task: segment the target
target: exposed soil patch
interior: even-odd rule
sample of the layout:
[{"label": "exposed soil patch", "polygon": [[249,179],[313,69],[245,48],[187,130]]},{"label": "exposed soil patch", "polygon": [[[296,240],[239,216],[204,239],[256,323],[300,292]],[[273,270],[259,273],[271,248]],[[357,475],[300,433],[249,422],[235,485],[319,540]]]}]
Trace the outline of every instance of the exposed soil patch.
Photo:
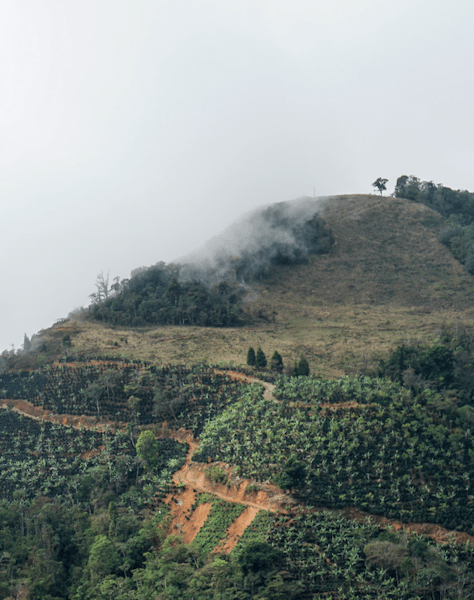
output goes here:
[{"label": "exposed soil patch", "polygon": [[[13,411],[35,420],[46,421],[57,423],[77,429],[83,428],[86,429],[94,429],[102,431],[108,428],[115,431],[117,423],[106,419],[95,417],[65,414],[54,414],[25,400],[14,400],[4,399],[0,401],[0,408],[7,409],[11,408]],[[119,428],[126,427],[126,423],[119,423]]]},{"label": "exposed soil patch", "polygon": [[[229,502],[240,503],[260,509],[266,510],[272,512],[279,512],[285,510],[282,508],[295,502],[275,486],[267,484],[258,484],[262,489],[257,491],[247,492],[246,490],[250,481],[242,479],[238,485],[229,485],[212,482],[205,475],[204,470],[207,465],[196,463],[190,463],[174,475],[174,479],[176,483],[183,484],[203,493],[209,493]],[[230,475],[231,470],[227,467],[226,469]]]},{"label": "exposed soil patch", "polygon": [[193,541],[206,521],[210,511],[212,507],[212,503],[203,503],[198,506],[192,514],[184,525],[183,530],[184,535],[183,539],[184,543],[189,543]]},{"label": "exposed soil patch", "polygon": [[259,511],[259,509],[253,506],[247,506],[243,513],[231,524],[226,534],[226,538],[214,549],[214,552],[221,552],[230,553],[233,549],[248,526],[252,523]]}]

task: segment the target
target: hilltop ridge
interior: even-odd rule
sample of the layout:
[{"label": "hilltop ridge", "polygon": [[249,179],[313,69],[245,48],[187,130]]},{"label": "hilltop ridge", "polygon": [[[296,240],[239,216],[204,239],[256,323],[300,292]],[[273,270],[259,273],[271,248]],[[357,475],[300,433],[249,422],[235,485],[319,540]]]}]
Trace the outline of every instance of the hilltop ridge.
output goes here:
[{"label": "hilltop ridge", "polygon": [[304,354],[313,373],[333,377],[352,372],[407,338],[434,339],[442,323],[474,323],[474,312],[472,302],[473,278],[437,238],[446,221],[442,216],[422,204],[408,200],[370,195],[342,195],[321,199],[305,199],[308,204],[314,203],[335,240],[327,253],[311,255],[305,263],[274,265],[266,276],[247,283],[247,302],[243,305],[245,325],[237,327],[160,326],[126,327],[71,320],[43,333],[44,339],[71,335],[72,346],[69,352],[116,355],[168,363],[193,363],[201,361],[243,363],[249,346],[261,346],[269,355],[278,348],[287,365]]}]

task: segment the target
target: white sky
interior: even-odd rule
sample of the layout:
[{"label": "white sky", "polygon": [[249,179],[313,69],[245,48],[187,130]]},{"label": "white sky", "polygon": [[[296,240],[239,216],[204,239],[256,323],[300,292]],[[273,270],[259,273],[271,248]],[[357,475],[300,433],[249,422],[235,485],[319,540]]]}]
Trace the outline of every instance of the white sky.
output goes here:
[{"label": "white sky", "polygon": [[458,189],[474,190],[474,121],[472,117],[474,36],[474,2],[468,0],[74,0],[0,0],[0,350],[20,346],[24,337],[45,328],[77,306],[86,305],[99,271],[126,277],[134,267],[175,259],[199,246],[245,212],[262,204],[315,194],[372,193],[371,183],[379,176],[388,178],[390,193],[399,175],[410,174]]}]

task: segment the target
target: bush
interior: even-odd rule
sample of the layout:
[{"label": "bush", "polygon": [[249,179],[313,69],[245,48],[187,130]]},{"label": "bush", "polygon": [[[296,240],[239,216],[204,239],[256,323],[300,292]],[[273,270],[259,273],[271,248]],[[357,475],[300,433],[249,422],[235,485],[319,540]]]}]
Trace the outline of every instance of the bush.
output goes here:
[{"label": "bush", "polygon": [[241,552],[238,557],[238,563],[244,575],[246,575],[250,572],[254,573],[270,571],[271,570],[278,567],[284,560],[284,556],[282,552],[265,542],[253,542],[255,543],[248,544]]},{"label": "bush", "polygon": [[310,372],[308,363],[304,356],[301,356],[301,357],[298,363],[298,375],[301,376],[308,376]]},{"label": "bush", "polygon": [[223,484],[227,483],[228,478],[227,474],[223,468],[216,465],[214,466],[209,466],[204,469],[205,476],[211,481],[215,483],[219,483]]}]

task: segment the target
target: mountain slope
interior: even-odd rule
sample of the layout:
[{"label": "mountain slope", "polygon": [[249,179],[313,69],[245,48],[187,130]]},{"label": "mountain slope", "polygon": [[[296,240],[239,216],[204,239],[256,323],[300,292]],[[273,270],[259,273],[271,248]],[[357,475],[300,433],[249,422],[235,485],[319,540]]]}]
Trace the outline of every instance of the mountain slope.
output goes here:
[{"label": "mountain slope", "polygon": [[299,199],[307,215],[316,210],[323,217],[335,240],[328,253],[310,256],[306,264],[278,265],[266,277],[248,282],[248,299],[244,307],[248,324],[242,327],[227,328],[167,326],[140,328],[113,327],[96,323],[72,320],[57,325],[40,336],[50,348],[59,343],[63,335],[71,335],[72,347],[66,351],[94,354],[121,355],[164,363],[194,363],[199,361],[245,363],[248,346],[262,347],[269,358],[276,349],[282,354],[285,364],[291,364],[304,354],[313,373],[334,377],[360,369],[395,345],[409,338],[433,339],[443,323],[463,322],[468,325],[474,323],[474,308],[472,304],[473,278],[438,240],[438,233],[445,221],[440,215],[423,205],[407,200],[369,195],[351,195],[319,199]]}]

